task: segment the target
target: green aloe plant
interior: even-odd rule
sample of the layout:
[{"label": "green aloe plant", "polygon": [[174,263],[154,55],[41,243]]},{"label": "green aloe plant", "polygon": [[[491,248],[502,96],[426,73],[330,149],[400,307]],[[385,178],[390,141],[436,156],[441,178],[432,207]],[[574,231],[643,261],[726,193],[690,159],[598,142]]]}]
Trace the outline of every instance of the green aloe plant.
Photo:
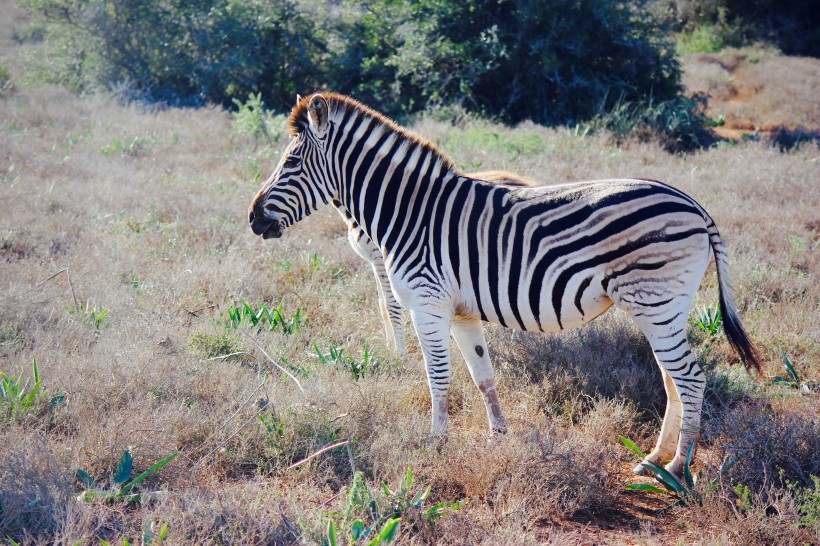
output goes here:
[{"label": "green aloe plant", "polygon": [[789,357],[783,349],[781,349],[781,358],[788,377],[775,376],[770,380],[776,384],[793,388],[800,390],[802,392],[809,392],[818,386],[818,382],[814,381],[802,381]]},{"label": "green aloe plant", "polygon": [[[18,376],[12,376],[0,371],[0,400],[5,407],[5,413],[11,418],[18,418],[23,417],[37,408],[42,401],[49,396],[47,391],[42,384],[36,357],[32,361],[34,385],[29,388],[29,380],[23,383],[22,374]],[[50,397],[50,403],[52,408],[65,400],[65,396],[59,393]]]},{"label": "green aloe plant", "polygon": [[178,456],[179,452],[174,453],[157,462],[133,479],[130,479],[133,471],[133,459],[131,448],[127,448],[122,455],[112,477],[113,485],[109,488],[105,488],[99,485],[89,473],[81,469],[76,470],[75,475],[80,482],[87,488],[76,497],[78,501],[85,502],[100,500],[108,502],[119,501],[126,501],[134,503],[158,497],[160,492],[156,491],[145,493],[132,493],[133,488],[169,463]]},{"label": "green aloe plant", "polygon": [[[619,436],[622,443],[642,460],[641,465],[645,468],[655,473],[655,478],[665,489],[660,488],[650,484],[634,483],[627,486],[626,490],[639,490],[671,495],[677,497],[676,501],[660,510],[662,512],[674,507],[688,504],[693,502],[700,503],[702,499],[700,494],[695,487],[702,478],[702,471],[694,476],[691,471],[691,464],[694,454],[695,442],[691,443],[684,464],[682,481],[668,471],[662,466],[655,463],[643,461],[647,457],[635,443],[623,436]],[[713,490],[717,488],[720,475],[727,471],[743,457],[738,456],[730,460],[727,455],[716,477],[710,482],[710,486]]]}]

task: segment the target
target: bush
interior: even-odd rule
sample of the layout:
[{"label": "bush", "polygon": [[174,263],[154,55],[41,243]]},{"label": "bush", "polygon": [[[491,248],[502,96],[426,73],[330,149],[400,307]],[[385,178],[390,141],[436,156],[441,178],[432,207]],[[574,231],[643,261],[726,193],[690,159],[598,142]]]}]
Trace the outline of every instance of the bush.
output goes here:
[{"label": "bush", "polygon": [[391,115],[409,114],[436,105],[453,105],[513,122],[529,119],[539,123],[561,123],[591,118],[602,108],[607,111],[620,99],[633,102],[651,94],[658,101],[678,96],[680,71],[675,52],[662,21],[649,10],[649,0],[616,4],[605,0],[558,0],[543,2],[486,0],[466,3],[449,0],[369,0],[362,2],[331,0],[210,0],[199,4],[174,0],[158,3],[135,0],[26,0],[26,5],[46,20],[52,52],[43,58],[54,65],[43,76],[78,91],[100,87],[124,87],[132,98],[182,105],[196,105],[212,102],[229,107],[253,93],[261,93],[265,103],[277,110],[289,109],[297,93],[325,87],[350,94]]},{"label": "bush", "polygon": [[311,26],[292,0],[227,0],[148,2],[140,0],[93,0],[78,2],[71,0],[25,0],[24,5],[44,18],[48,24],[48,36],[52,47],[47,62],[54,63],[43,73],[46,80],[67,86],[77,92],[97,88],[124,88],[130,98],[170,104],[197,106],[211,102],[230,106],[233,98],[246,97],[252,92],[264,91],[267,98],[280,107],[293,102],[296,93],[317,86],[312,77],[312,62],[321,56],[312,51]]},{"label": "bush", "polygon": [[706,100],[704,96],[682,97],[657,102],[652,99],[640,101],[619,101],[607,112],[601,113],[592,123],[593,128],[604,128],[610,131],[618,141],[631,136],[643,141],[656,140],[670,152],[690,151],[712,143],[715,137],[707,128],[709,120],[705,114]]},{"label": "bush", "polygon": [[675,53],[660,19],[654,16],[643,1],[625,4],[596,0],[559,0],[547,3],[518,0],[507,2],[488,1],[473,3],[439,1],[399,2],[388,11],[383,2],[372,0],[362,7],[359,18],[352,24],[345,52],[339,56],[349,62],[361,59],[359,81],[350,91],[396,114],[438,104],[458,104],[470,111],[488,114],[512,122],[529,119],[538,123],[563,123],[593,117],[603,102],[606,110],[621,97],[632,101],[651,93],[662,101],[678,95],[680,71]]},{"label": "bush", "polygon": [[816,3],[808,0],[664,0],[672,14],[672,24],[679,30],[683,30],[682,43],[683,51],[715,51],[727,46],[739,47],[760,41],[772,43],[789,55],[820,56],[820,12],[816,8]]}]

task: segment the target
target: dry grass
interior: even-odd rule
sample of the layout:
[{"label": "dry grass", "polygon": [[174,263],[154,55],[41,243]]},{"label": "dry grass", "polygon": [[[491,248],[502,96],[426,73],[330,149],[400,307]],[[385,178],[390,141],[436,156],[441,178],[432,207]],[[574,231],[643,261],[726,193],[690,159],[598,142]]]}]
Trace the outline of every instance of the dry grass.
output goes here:
[{"label": "dry grass", "polygon": [[[144,109],[101,96],[78,98],[59,90],[22,86],[0,100],[0,361],[3,372],[29,377],[35,355],[46,391],[65,395],[65,402],[42,406],[24,419],[4,416],[0,430],[0,535],[22,543],[71,544],[82,539],[137,542],[147,526],[169,523],[169,544],[273,544],[319,540],[330,516],[339,520],[353,473],[346,449],[335,449],[292,471],[286,467],[334,440],[351,439],[352,462],[371,485],[397,484],[409,465],[431,492],[430,502],[469,501],[431,526],[404,527],[401,544],[574,544],[585,541],[673,544],[679,534],[701,543],[817,540],[817,529],[804,522],[799,496],[786,486],[809,487],[818,470],[817,394],[802,395],[785,387],[758,385],[724,364],[738,361],[722,338],[696,337],[697,351],[712,376],[698,466],[710,474],[728,450],[748,455],[703,504],[653,516],[664,500],[625,492],[633,457],[616,440],[621,433],[650,446],[665,402],[660,380],[647,345],[625,317],[611,312],[588,327],[557,336],[537,336],[488,328],[511,432],[503,438],[488,438],[482,401],[457,357],[451,397],[452,434],[445,445],[428,444],[429,400],[417,344],[403,360],[393,356],[384,339],[370,269],[347,248],[343,224],[333,210],[322,210],[273,244],[254,237],[246,225],[246,205],[278,158],[282,143],[262,144],[236,135],[229,114],[218,110]],[[785,154],[760,142],[726,145],[692,155],[672,157],[650,143],[611,147],[605,135],[582,137],[565,130],[526,125],[512,129],[472,121],[458,127],[425,119],[416,130],[439,143],[464,169],[505,168],[545,182],[634,175],[668,181],[693,195],[711,212],[728,244],[740,311],[767,362],[766,373],[783,375],[779,351],[785,349],[804,378],[820,378],[818,252],[820,196],[816,150],[806,146]],[[128,445],[132,447],[137,473],[177,449],[182,455],[144,483],[144,490],[168,490],[160,501],[135,505],[75,502],[82,487],[71,475],[80,467],[105,481]],[[309,322],[295,334],[226,328],[228,307],[244,300],[283,306],[289,317],[301,306]],[[357,382],[341,367],[321,365],[312,346],[338,345],[360,358],[366,341],[376,352],[380,367]],[[273,358],[283,357],[306,391],[302,392],[277,370],[241,331],[254,334]],[[78,302],[111,311],[98,325],[75,307],[72,286]],[[700,291],[699,305],[716,302],[716,280],[712,271]],[[738,510],[735,481],[752,489],[753,508]],[[254,414],[280,426],[269,431]]]},{"label": "dry grass", "polygon": [[753,47],[738,50],[728,49],[717,53],[689,54],[683,57],[684,83],[689,90],[706,94],[709,98],[709,115],[716,119],[721,116],[725,119],[725,126],[716,128],[723,136],[737,139],[744,135],[770,134],[784,131],[797,132],[802,131],[817,140],[820,121],[820,103],[817,99],[817,83],[820,79],[820,60],[813,58],[785,57],[772,50]]}]

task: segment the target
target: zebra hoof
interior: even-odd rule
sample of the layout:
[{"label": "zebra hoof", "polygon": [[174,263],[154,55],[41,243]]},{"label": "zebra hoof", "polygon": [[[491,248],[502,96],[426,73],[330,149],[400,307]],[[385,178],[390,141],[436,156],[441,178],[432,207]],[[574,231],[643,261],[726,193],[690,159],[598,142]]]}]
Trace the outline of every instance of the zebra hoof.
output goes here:
[{"label": "zebra hoof", "polygon": [[506,424],[502,424],[504,425],[500,425],[494,426],[490,428],[490,432],[491,436],[502,436],[507,434],[508,430]]},{"label": "zebra hoof", "polygon": [[654,474],[652,471],[643,466],[642,462],[635,466],[632,470],[633,474],[643,476],[650,476]]}]

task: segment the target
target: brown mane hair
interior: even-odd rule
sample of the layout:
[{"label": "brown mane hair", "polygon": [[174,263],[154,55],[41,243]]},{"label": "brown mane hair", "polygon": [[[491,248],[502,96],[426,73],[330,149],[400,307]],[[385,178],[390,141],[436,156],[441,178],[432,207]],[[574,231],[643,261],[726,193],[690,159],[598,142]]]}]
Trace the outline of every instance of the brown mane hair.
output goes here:
[{"label": "brown mane hair", "polygon": [[[381,125],[385,126],[387,130],[398,134],[401,139],[431,152],[440,158],[447,170],[456,170],[452,161],[432,143],[400,125],[388,117],[350,97],[329,91],[328,93],[318,93],[328,102],[329,119],[333,118],[340,110],[352,109],[357,111],[358,115],[373,118]],[[300,97],[290,114],[289,123],[290,132],[291,136],[297,136],[307,129],[309,125],[308,113],[309,105],[314,94],[306,97]]]},{"label": "brown mane hair", "polygon": [[509,171],[499,170],[492,170],[490,171],[485,171],[468,173],[464,173],[463,176],[508,187],[533,187],[538,184],[531,179]]}]

